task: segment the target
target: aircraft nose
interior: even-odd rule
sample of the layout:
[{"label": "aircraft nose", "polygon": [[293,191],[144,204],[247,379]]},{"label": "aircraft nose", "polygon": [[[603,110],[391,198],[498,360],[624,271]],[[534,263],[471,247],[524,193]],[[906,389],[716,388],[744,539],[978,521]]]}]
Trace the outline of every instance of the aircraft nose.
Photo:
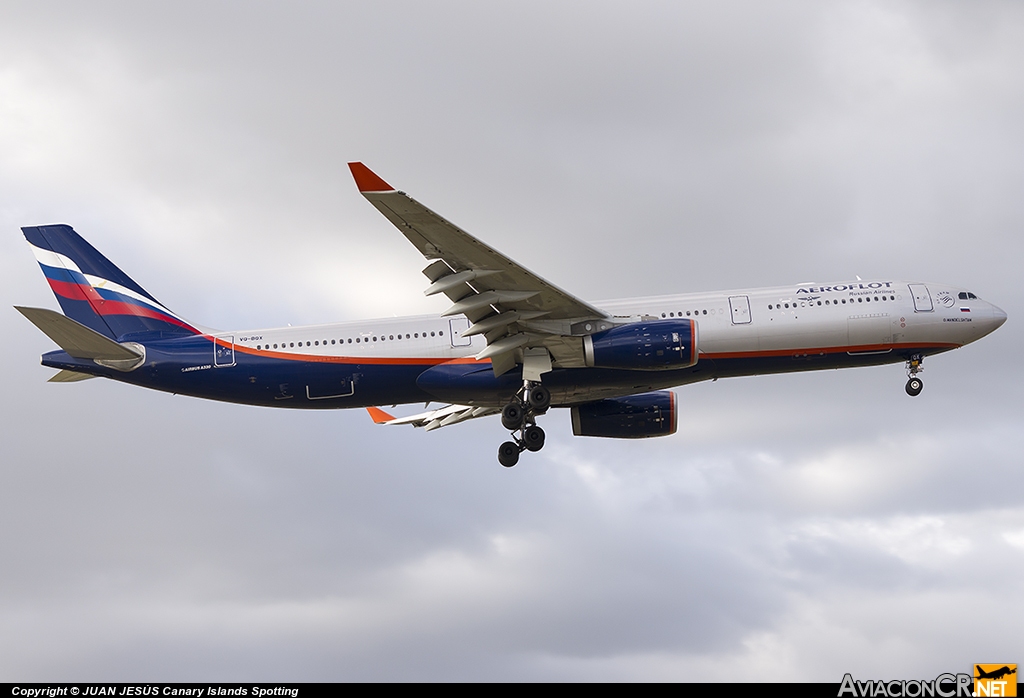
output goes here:
[{"label": "aircraft nose", "polygon": [[994,329],[999,327],[1004,324],[1007,318],[1006,312],[994,305],[991,306],[992,318],[994,325]]}]

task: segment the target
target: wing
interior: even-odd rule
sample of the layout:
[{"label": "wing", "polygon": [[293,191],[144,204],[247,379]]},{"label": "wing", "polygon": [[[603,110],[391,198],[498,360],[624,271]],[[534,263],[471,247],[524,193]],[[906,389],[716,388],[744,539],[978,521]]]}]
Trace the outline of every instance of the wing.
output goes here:
[{"label": "wing", "polygon": [[462,336],[485,335],[487,346],[476,359],[491,359],[497,376],[526,360],[525,370],[539,378],[539,371],[550,370],[552,359],[556,367],[584,366],[581,336],[597,328],[592,324],[609,318],[607,314],[548,282],[477,239],[402,192],[396,190],[361,163],[348,163],[359,190],[431,263],[423,272],[432,283],[425,291],[426,295],[445,294],[454,304],[441,315],[464,314],[472,323]]},{"label": "wing", "polygon": [[368,407],[367,410],[375,424],[392,425],[411,424],[417,427],[422,427],[427,431],[475,418],[499,413],[501,409],[489,407],[477,407],[458,405],[448,405],[441,408],[401,418],[396,418],[376,407]]}]

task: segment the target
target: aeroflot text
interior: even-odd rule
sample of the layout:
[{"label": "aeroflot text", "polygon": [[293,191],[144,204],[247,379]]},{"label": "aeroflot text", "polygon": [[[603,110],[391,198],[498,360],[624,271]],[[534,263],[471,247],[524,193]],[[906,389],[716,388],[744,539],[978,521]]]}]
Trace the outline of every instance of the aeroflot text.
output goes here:
[{"label": "aeroflot text", "polygon": [[932,681],[915,680],[867,681],[855,681],[848,672],[843,678],[837,698],[842,698],[847,695],[856,698],[874,698],[878,697],[899,698],[972,698],[971,686],[972,680],[971,675],[962,673],[954,674],[947,673],[941,674]]},{"label": "aeroflot text", "polygon": [[211,698],[215,696],[253,696],[257,698],[264,698],[272,696],[287,696],[297,698],[299,689],[279,686],[271,688],[254,686],[250,688],[242,687],[227,688],[223,687],[193,688],[181,688],[169,686],[85,686],[80,689],[76,686],[69,691],[68,686],[40,688],[22,688],[16,686],[12,688],[11,695],[26,698],[55,698],[65,696],[168,696],[195,698]]},{"label": "aeroflot text", "polygon": [[869,290],[887,288],[891,288],[893,282],[868,282],[870,283],[845,284],[841,284],[833,286],[825,286],[804,288],[800,287],[796,291],[798,294],[803,293],[817,293],[861,290]]}]

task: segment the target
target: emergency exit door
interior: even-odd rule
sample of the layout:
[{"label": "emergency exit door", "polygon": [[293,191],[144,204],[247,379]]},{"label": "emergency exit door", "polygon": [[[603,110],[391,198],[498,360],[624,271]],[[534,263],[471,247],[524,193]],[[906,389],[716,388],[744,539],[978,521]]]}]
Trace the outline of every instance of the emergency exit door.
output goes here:
[{"label": "emergency exit door", "polygon": [[453,347],[468,346],[472,344],[472,337],[462,337],[460,334],[470,327],[470,322],[466,317],[449,319],[450,340]]}]

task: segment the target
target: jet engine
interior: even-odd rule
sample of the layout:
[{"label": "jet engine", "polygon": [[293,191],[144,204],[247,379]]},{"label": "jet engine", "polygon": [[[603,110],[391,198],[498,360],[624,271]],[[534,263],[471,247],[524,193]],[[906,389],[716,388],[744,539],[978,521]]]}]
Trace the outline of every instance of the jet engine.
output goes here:
[{"label": "jet engine", "polygon": [[571,416],[574,435],[615,438],[644,438],[669,435],[676,432],[677,416],[674,393],[670,391],[658,391],[599,401],[571,407]]},{"label": "jet engine", "polygon": [[665,370],[691,367],[698,362],[697,322],[685,319],[632,323],[623,325],[583,338],[585,361],[588,367],[637,370]]}]

